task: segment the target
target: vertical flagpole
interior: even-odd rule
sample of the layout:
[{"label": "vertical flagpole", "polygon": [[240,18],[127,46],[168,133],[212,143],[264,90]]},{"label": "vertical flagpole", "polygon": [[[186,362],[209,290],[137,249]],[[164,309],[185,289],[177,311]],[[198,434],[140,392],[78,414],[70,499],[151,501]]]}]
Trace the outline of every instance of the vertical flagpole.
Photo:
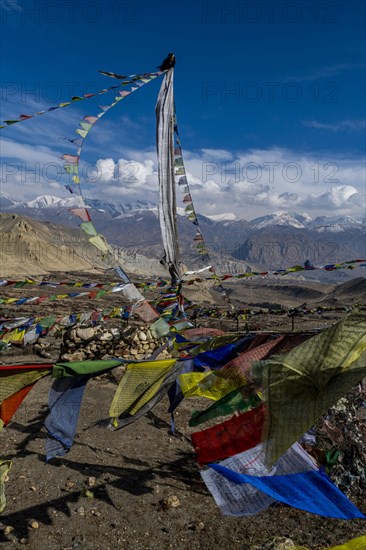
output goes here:
[{"label": "vertical flagpole", "polygon": [[176,198],[174,162],[174,127],[175,121],[173,84],[174,76],[174,69],[172,66],[166,73],[160,89],[156,106],[156,130],[158,165],[159,195],[159,202],[158,206],[159,220],[164,251],[164,255],[161,262],[169,271],[171,278],[173,284],[181,278],[180,258],[177,225]]}]

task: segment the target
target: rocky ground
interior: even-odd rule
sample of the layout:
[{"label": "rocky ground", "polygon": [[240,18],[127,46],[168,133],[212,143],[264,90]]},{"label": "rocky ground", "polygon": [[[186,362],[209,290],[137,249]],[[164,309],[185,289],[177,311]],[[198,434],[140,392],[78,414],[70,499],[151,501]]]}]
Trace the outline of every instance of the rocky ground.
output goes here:
[{"label": "rocky ground", "polygon": [[[46,464],[44,454],[45,431],[43,421],[47,412],[47,396],[51,378],[42,379],[29,394],[9,426],[0,433],[1,457],[12,459],[13,463],[6,486],[7,506],[0,518],[0,540],[5,548],[60,549],[66,550],[79,549],[102,550],[121,548],[140,550],[168,548],[191,549],[235,548],[254,550],[271,548],[284,549],[300,546],[313,550],[320,550],[365,534],[366,526],[363,520],[344,521],[322,518],[281,505],[276,505],[251,518],[223,517],[202,481],[192,448],[188,423],[192,406],[206,406],[206,400],[186,399],[178,409],[176,416],[176,434],[170,433],[170,416],[167,412],[168,403],[166,399],[144,417],[116,433],[108,429],[108,409],[117,385],[118,376],[111,374],[98,377],[89,382],[84,398],[75,442],[69,454]],[[318,421],[307,444],[309,452],[329,468],[329,475],[365,514],[366,490],[365,470],[366,456],[366,386],[361,384]],[[100,323],[99,328],[68,331],[66,338],[56,335],[42,340],[39,345],[29,349],[17,348],[3,352],[0,358],[1,364],[72,359],[73,354],[80,353],[86,358],[121,355],[139,358],[148,355],[160,346],[145,327],[115,319]],[[86,311],[120,300],[115,296],[106,296],[100,302],[69,300],[43,303],[38,306],[41,315]],[[251,318],[251,329],[291,330],[291,318],[264,315]],[[308,317],[296,319],[295,330],[304,330],[329,325],[346,313],[340,311],[327,313],[310,321]],[[1,294],[38,295],[40,290],[35,287],[14,288],[5,286]],[[235,330],[235,320],[196,319],[196,324],[221,324],[222,330]],[[2,306],[4,316],[20,316],[29,314],[25,306],[10,306]],[[299,297],[295,295],[292,303],[299,305]],[[272,292],[271,301],[276,303],[276,294]],[[57,289],[47,289],[51,293],[59,293]],[[238,329],[245,330],[244,320]]]}]

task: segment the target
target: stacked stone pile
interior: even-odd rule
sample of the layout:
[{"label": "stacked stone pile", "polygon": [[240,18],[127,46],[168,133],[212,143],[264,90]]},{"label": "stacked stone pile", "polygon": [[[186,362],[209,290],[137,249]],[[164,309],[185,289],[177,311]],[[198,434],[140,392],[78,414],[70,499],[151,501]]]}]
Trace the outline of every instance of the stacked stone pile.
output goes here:
[{"label": "stacked stone pile", "polygon": [[[165,341],[161,339],[155,340],[147,327],[143,327],[137,326],[124,329],[114,328],[105,329],[100,326],[94,327],[80,328],[72,328],[65,332],[63,343],[60,350],[60,361],[76,361],[118,358],[137,360],[141,360],[149,358],[153,353],[157,349],[163,345]],[[159,355],[160,359],[171,357],[169,350],[163,350]]]}]

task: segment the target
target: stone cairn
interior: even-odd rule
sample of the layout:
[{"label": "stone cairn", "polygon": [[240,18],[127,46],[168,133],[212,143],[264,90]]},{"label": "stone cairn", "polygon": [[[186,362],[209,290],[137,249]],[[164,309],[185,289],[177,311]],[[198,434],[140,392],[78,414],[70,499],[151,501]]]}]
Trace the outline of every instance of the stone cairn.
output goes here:
[{"label": "stone cairn", "polygon": [[[65,362],[89,360],[105,360],[115,358],[138,360],[147,359],[160,347],[166,343],[164,339],[154,339],[150,331],[147,327],[136,326],[123,329],[117,328],[103,328],[100,326],[83,328],[81,327],[68,329],[64,334],[63,342],[60,349],[60,360]],[[171,357],[170,351],[165,349],[157,356],[161,359],[167,359]]]}]

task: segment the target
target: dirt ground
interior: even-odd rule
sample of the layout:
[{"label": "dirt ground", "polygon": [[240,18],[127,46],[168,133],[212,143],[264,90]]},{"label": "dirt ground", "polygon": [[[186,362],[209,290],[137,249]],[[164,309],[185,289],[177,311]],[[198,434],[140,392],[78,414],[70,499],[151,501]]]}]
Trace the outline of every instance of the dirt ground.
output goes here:
[{"label": "dirt ground", "polygon": [[[119,431],[108,430],[108,409],[116,387],[116,381],[108,375],[90,381],[85,393],[75,441],[71,450],[65,457],[45,463],[44,445],[46,434],[43,424],[47,411],[48,390],[51,383],[50,376],[38,382],[21,406],[10,425],[0,432],[0,455],[2,459],[12,459],[13,463],[6,486],[7,507],[0,517],[0,529],[10,525],[13,529],[7,536],[0,530],[0,542],[7,548],[21,548],[25,545],[32,549],[69,550],[77,549],[104,550],[120,548],[133,550],[171,548],[186,549],[237,549],[277,548],[267,544],[275,537],[288,537],[297,545],[316,550],[339,544],[366,533],[366,525],[364,520],[347,521],[327,519],[278,504],[251,518],[223,517],[201,479],[189,435],[196,430],[188,427],[191,409],[209,402],[195,399],[185,400],[176,412],[176,434],[170,434],[170,416],[167,412],[168,402],[166,398],[143,418]],[[46,315],[56,308],[69,313],[76,302],[79,311],[91,310],[91,303],[67,300],[38,306],[39,315]],[[20,348],[0,357],[2,364],[43,360]],[[4,315],[15,317],[27,314],[12,307],[4,307]],[[180,504],[175,507],[166,507],[163,500],[170,496],[176,496]],[[366,502],[360,499],[353,502],[366,514]],[[10,291],[29,296],[29,288]],[[333,322],[339,317],[338,312],[333,319],[331,314],[324,324]],[[276,317],[273,322],[273,330],[279,329]],[[39,289],[31,288],[34,296]]]}]

